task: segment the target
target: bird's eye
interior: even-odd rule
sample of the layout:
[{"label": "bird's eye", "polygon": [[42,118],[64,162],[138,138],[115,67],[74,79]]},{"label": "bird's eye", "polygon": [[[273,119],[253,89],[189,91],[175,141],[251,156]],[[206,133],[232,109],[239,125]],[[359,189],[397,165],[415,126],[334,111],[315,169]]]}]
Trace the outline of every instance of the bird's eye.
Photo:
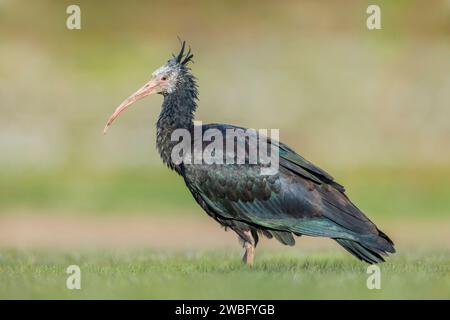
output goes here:
[{"label": "bird's eye", "polygon": [[162,77],[161,78],[162,82],[163,81],[167,80],[167,78],[168,77],[164,76]]}]

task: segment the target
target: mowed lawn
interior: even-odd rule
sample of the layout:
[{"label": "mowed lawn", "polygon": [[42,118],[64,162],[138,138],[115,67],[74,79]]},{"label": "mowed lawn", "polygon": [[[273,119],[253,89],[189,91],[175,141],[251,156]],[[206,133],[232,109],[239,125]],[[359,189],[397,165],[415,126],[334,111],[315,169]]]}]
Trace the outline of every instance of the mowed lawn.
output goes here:
[{"label": "mowed lawn", "polygon": [[[287,252],[264,251],[258,256],[254,267],[243,266],[239,261],[240,251],[225,251],[221,252],[203,251],[179,252],[122,252],[92,251],[76,252],[16,251],[1,251],[0,258],[0,298],[5,299],[19,298],[46,299],[50,298],[73,299],[94,298],[115,299],[311,299],[320,298],[359,299],[450,299],[450,251],[443,251],[397,254],[386,263],[380,265],[381,275],[381,289],[369,290],[366,285],[367,279],[367,265],[341,252],[301,252],[294,250]],[[73,263],[81,268],[81,290],[66,289],[66,268]]]},{"label": "mowed lawn", "polygon": [[[241,265],[242,252],[232,235],[231,241],[220,238],[226,234],[216,225],[196,227],[196,221],[210,221],[195,203],[178,177],[164,169],[108,172],[30,172],[26,173],[4,172],[0,173],[0,215],[3,229],[0,244],[0,298],[115,299],[216,299],[313,299],[317,298],[368,299],[450,299],[450,250],[448,232],[450,205],[450,167],[419,169],[403,168],[336,170],[336,178],[347,186],[348,193],[358,206],[395,240],[398,252],[381,265],[381,290],[369,290],[366,285],[367,277],[366,264],[355,259],[340,248],[306,246],[306,239],[299,239],[295,248],[278,248],[263,244],[258,247],[255,264],[252,268]],[[66,289],[66,268],[73,264],[81,267],[81,290]],[[151,219],[169,219],[162,225],[154,225]],[[230,243],[235,250],[224,247]]]}]

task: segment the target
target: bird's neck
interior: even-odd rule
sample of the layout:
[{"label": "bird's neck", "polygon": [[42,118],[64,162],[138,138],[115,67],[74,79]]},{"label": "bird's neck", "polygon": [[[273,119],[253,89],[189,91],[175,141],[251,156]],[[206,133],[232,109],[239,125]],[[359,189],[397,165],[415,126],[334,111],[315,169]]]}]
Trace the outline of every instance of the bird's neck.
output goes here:
[{"label": "bird's neck", "polygon": [[168,165],[172,169],[179,170],[179,167],[174,164],[171,159],[172,147],[180,141],[171,141],[171,136],[174,130],[179,129],[183,129],[192,130],[194,115],[197,105],[197,87],[194,79],[192,76],[188,76],[180,82],[176,89],[172,92],[164,95],[164,100],[162,105],[162,109],[157,122],[157,148],[164,163]]}]

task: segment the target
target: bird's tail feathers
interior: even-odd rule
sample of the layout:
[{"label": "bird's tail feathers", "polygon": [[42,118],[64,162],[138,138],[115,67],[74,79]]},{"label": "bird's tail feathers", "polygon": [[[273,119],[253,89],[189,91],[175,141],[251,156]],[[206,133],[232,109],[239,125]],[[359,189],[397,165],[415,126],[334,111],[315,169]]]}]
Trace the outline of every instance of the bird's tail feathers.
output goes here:
[{"label": "bird's tail feathers", "polygon": [[338,238],[333,239],[336,241],[350,253],[356,257],[368,263],[373,264],[379,263],[385,261],[383,257],[388,255],[388,253],[395,253],[395,249],[392,240],[386,235],[380,231],[380,236],[375,236],[371,235],[370,238],[364,239],[360,241]]}]

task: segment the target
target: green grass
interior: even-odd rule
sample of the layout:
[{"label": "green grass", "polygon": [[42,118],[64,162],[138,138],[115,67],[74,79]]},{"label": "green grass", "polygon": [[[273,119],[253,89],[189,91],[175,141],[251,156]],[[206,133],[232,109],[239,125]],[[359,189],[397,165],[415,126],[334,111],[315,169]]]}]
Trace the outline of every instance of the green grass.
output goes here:
[{"label": "green grass", "polygon": [[[38,251],[2,251],[0,255],[0,298],[25,298],[42,299],[51,298],[74,299],[88,298],[185,299],[245,299],[313,299],[317,298],[368,299],[398,298],[413,299],[450,299],[450,252],[397,254],[381,266],[381,290],[369,290],[366,286],[366,265],[347,255],[328,252],[316,253],[305,252],[295,253],[261,251],[257,257],[256,264],[250,268],[241,264],[238,258],[241,253],[236,251],[210,252],[167,253],[155,252],[130,252],[126,253],[96,252],[70,253]],[[65,288],[66,278],[65,269],[72,264],[80,265],[82,275],[81,290],[69,290]]]},{"label": "green grass", "polygon": [[[128,252],[90,251],[28,251],[6,250],[0,251],[0,298],[57,298],[72,299],[91,298],[184,299],[243,298],[256,299],[353,298],[370,299],[395,298],[418,299],[429,298],[450,299],[450,251],[442,245],[440,250],[427,245],[428,249],[414,252],[402,249],[384,264],[380,265],[382,272],[381,290],[369,290],[366,286],[366,265],[340,251],[312,251],[301,249],[276,252],[262,248],[257,252],[256,266],[249,268],[240,264],[241,251],[212,251],[169,252],[132,250]],[[0,214],[13,214],[20,211],[39,214],[73,212],[80,214],[118,215],[132,212],[149,214],[164,213],[183,214],[201,211],[192,199],[179,177],[162,167],[130,170],[95,171],[89,170],[0,172]],[[346,185],[350,197],[375,220],[418,221],[432,220],[438,223],[447,220],[450,212],[450,168],[367,168],[330,170],[338,180]],[[66,290],[66,268],[72,264],[80,265],[82,272],[82,290]]]}]

